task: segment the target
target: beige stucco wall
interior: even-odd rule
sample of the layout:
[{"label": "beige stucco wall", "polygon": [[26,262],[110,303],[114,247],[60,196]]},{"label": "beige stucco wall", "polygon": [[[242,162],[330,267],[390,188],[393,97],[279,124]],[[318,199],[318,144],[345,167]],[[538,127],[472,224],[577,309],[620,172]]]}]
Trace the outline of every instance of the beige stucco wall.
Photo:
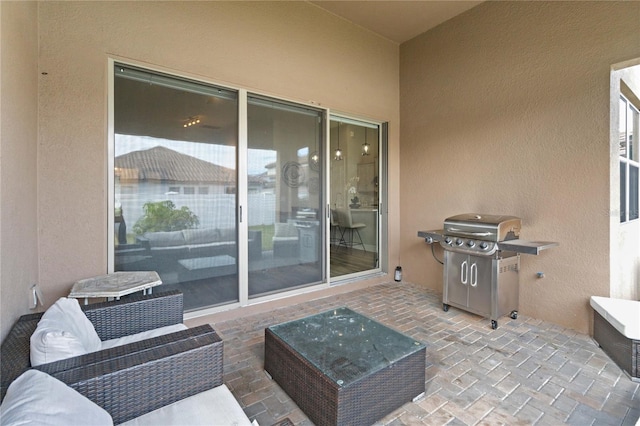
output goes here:
[{"label": "beige stucco wall", "polygon": [[[632,300],[640,300],[640,221],[636,220],[624,223],[620,223],[619,217],[612,215],[610,222],[611,235],[615,236],[611,241],[611,275],[610,279],[611,285],[609,293],[610,297]],[[620,190],[619,145],[619,134],[618,119],[620,115],[619,106],[619,99],[621,92],[636,106],[640,106],[640,65],[631,65],[627,63],[614,65],[611,77],[611,159],[610,163],[611,181],[611,210],[619,209]],[[640,57],[633,61],[633,63],[640,64]]]},{"label": "beige stucco wall", "polygon": [[1,331],[0,339],[4,338],[8,329],[19,315],[29,312],[28,299],[29,287],[38,281],[37,208],[37,121],[38,117],[37,100],[38,78],[37,55],[37,3],[1,1],[0,6],[0,50],[1,54],[0,75],[0,174],[0,268]]},{"label": "beige stucco wall", "polygon": [[[444,218],[458,213],[475,212],[516,215],[523,219],[522,238],[558,241],[560,246],[536,256],[522,256],[520,276],[520,313],[586,332],[590,330],[589,296],[598,295],[609,296],[609,219],[611,214],[609,205],[610,73],[612,64],[640,57],[640,2],[487,2],[400,46],[401,82],[401,248],[403,268],[408,279],[442,291],[442,266],[432,259],[429,246],[416,236],[418,230],[440,228]],[[546,273],[543,279],[535,278],[538,271]]]},{"label": "beige stucco wall", "polygon": [[[40,85],[39,210],[40,236],[40,280],[47,299],[52,301],[68,292],[75,280],[107,272],[107,61],[110,56],[125,58],[219,83],[246,88],[288,99],[315,103],[339,111],[390,122],[391,224],[398,224],[399,213],[398,185],[399,91],[399,46],[304,2],[48,2],[39,2],[40,69],[49,73]],[[392,225],[389,255],[394,265],[399,257],[398,227]]]}]

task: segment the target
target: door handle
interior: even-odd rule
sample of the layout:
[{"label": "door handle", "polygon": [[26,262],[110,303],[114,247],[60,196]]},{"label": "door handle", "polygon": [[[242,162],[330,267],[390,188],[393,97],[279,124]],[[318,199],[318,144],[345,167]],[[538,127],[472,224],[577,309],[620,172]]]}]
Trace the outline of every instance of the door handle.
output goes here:
[{"label": "door handle", "polygon": [[476,287],[477,285],[477,265],[478,264],[474,263],[471,265],[470,272],[471,277],[470,284],[472,287]]},{"label": "door handle", "polygon": [[468,277],[468,273],[467,262],[466,260],[462,262],[461,267],[461,274],[460,272],[461,278],[461,283],[465,285],[467,285]]}]

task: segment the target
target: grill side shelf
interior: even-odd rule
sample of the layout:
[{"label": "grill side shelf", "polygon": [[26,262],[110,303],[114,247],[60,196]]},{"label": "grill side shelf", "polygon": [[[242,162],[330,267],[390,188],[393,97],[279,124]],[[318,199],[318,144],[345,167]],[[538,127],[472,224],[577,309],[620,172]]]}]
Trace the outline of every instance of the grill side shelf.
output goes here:
[{"label": "grill side shelf", "polygon": [[425,238],[425,241],[430,244],[434,242],[439,242],[442,240],[444,231],[441,228],[440,230],[420,231],[418,231],[418,237],[423,238]]},{"label": "grill side shelf", "polygon": [[524,254],[537,255],[542,251],[554,247],[559,246],[559,242],[541,241],[530,241],[515,239],[517,240],[511,240],[500,242],[498,244],[499,250],[506,251],[510,251]]}]

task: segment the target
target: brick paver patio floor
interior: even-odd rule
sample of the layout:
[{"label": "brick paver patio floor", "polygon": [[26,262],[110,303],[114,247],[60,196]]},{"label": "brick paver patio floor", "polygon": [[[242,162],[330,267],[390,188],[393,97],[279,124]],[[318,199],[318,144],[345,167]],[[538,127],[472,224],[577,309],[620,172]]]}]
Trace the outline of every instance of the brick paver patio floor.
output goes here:
[{"label": "brick paver patio floor", "polygon": [[225,382],[250,418],[255,419],[263,426],[269,426],[287,417],[296,425],[312,425],[310,421],[281,388],[264,373],[264,327],[325,311],[336,307],[345,306],[425,343],[427,347],[425,397],[415,402],[406,404],[378,421],[382,425],[529,425],[556,425],[560,424],[589,425],[634,425],[640,416],[640,383],[634,382],[613,363],[589,336],[555,325],[521,315],[515,321],[507,317],[500,318],[498,330],[492,330],[488,320],[454,308],[445,313],[442,309],[441,295],[412,284],[391,282],[370,288],[278,309],[268,313],[212,324],[224,340],[224,356]]}]

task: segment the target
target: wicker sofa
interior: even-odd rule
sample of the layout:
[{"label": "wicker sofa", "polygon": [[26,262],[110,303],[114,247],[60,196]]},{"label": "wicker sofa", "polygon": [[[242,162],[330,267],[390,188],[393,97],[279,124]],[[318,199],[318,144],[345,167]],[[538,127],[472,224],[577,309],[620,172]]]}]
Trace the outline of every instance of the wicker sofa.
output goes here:
[{"label": "wicker sofa", "polygon": [[203,229],[189,229],[176,231],[158,232],[149,232],[137,237],[137,241],[148,250],[149,254],[155,256],[168,256],[172,258],[177,258],[198,257],[208,253],[223,254],[233,254],[236,246],[235,241],[235,230],[231,229],[220,229],[207,228]]},{"label": "wicker sofa", "polygon": [[[143,249],[138,254],[147,256],[150,263],[149,268],[154,270],[179,259],[183,259],[227,255],[237,257],[237,247],[236,243],[237,235],[236,229],[225,229],[204,228],[200,229],[188,229],[179,231],[159,232],[149,232],[137,237],[137,245]],[[262,231],[249,230],[249,254],[251,259],[259,259],[262,254]]]},{"label": "wicker sofa", "polygon": [[[34,367],[60,380],[106,410],[117,424],[133,419],[167,405],[222,385],[223,381],[223,342],[210,325],[204,325],[193,328]],[[102,340],[112,339],[183,322],[183,302],[182,293],[176,291],[149,295],[137,295],[118,301],[93,304],[81,307]],[[21,316],[0,347],[1,365],[1,399],[5,396],[8,387],[17,377],[30,368],[30,339],[43,313]]]}]

